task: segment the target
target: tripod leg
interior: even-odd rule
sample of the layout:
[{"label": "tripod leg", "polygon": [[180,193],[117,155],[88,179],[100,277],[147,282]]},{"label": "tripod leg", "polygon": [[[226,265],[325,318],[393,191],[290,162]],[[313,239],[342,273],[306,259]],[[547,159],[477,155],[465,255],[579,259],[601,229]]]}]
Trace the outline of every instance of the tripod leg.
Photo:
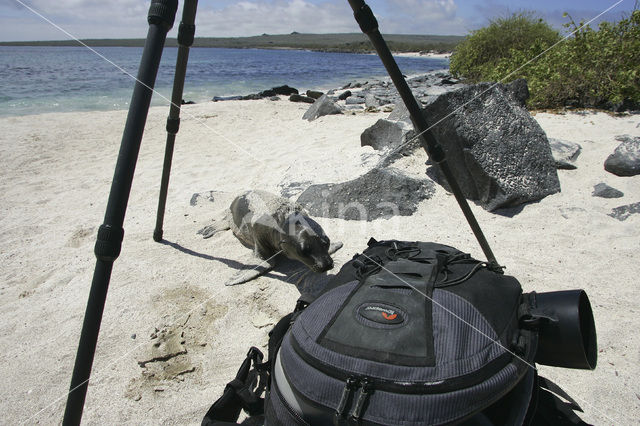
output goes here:
[{"label": "tripod leg", "polygon": [[129,110],[105,214],[104,222],[99,229],[95,249],[97,259],[79,343],[62,425],[76,425],[80,423],[94,356],[113,263],[119,254],[124,234],[123,223],[142,137],[157,73],[167,33],[173,24],[177,7],[177,0],[152,0],[148,15],[149,29]]},{"label": "tripod leg", "polygon": [[490,268],[497,271],[502,271],[471,209],[458,184],[456,179],[448,165],[444,151],[429,129],[429,125],[395,61],[384,39],[378,29],[378,23],[371,10],[364,0],[347,0],[354,12],[354,16],[361,29],[370,39],[410,114],[412,122],[416,130],[421,136],[421,143],[431,160],[439,166],[445,177],[461,209],[488,261]]},{"label": "tripod leg", "polygon": [[167,133],[167,137],[161,185],[157,213],[156,226],[154,232],[153,237],[156,242],[160,242],[163,237],[163,224],[174,146],[177,133],[179,129],[180,118],[179,117],[190,46],[192,45],[196,28],[194,24],[197,5],[197,0],[186,0],[183,9],[182,20],[179,27],[178,38],[178,42],[179,46],[178,50],[170,110],[166,125]]}]

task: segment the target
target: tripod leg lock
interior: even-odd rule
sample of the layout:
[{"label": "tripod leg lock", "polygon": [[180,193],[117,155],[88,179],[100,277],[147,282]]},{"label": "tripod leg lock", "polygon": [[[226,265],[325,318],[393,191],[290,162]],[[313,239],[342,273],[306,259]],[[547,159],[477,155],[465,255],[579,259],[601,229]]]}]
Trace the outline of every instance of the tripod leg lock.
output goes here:
[{"label": "tripod leg lock", "polygon": [[172,28],[175,20],[175,15],[178,8],[178,0],[152,0],[150,6],[147,19],[149,24],[153,24],[162,25],[167,31]]},{"label": "tripod leg lock", "polygon": [[179,26],[178,34],[177,41],[178,39],[178,44],[182,46],[189,47],[193,44],[195,33],[195,25],[190,24],[186,24],[182,21]]},{"label": "tripod leg lock", "polygon": [[124,236],[124,229],[120,228],[116,228],[108,224],[104,224],[99,227],[96,243],[94,248],[94,252],[97,258],[102,261],[113,262],[119,255],[121,250],[121,246]]},{"label": "tripod leg lock", "polygon": [[365,3],[359,9],[354,12],[354,16],[360,27],[362,32],[366,34],[373,32],[378,30],[378,23],[372,11],[369,6]]},{"label": "tripod leg lock", "polygon": [[166,132],[172,135],[176,135],[178,133],[179,129],[180,122],[180,118],[174,118],[168,117],[166,125]]}]

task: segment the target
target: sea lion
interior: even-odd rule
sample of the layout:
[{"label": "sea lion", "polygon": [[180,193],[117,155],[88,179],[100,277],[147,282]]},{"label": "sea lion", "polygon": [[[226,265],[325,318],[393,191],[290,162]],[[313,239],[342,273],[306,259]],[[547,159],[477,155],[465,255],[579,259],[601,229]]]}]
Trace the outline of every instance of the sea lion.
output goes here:
[{"label": "sea lion", "polygon": [[343,246],[341,242],[332,244],[321,226],[309,216],[301,205],[265,191],[248,191],[234,199],[226,215],[222,220],[201,229],[198,233],[208,238],[221,231],[230,229],[242,244],[253,250],[253,256],[262,260],[258,267],[248,271],[244,270],[235,275],[226,285],[234,285],[244,283],[269,271],[275,267],[277,254],[282,254],[290,259],[300,261],[313,271],[319,273],[333,268],[332,254]]}]

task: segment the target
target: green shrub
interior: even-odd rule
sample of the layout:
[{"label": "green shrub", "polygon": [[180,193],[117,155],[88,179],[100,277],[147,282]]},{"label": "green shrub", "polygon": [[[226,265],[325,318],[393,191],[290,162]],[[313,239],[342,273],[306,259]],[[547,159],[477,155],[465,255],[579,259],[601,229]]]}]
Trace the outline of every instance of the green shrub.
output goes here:
[{"label": "green shrub", "polygon": [[[611,108],[625,101],[640,105],[640,11],[635,10],[626,18],[616,23],[602,22],[597,30],[571,21],[565,26],[574,34],[559,43],[559,39],[529,39],[527,43],[514,43],[507,45],[501,40],[513,40],[514,25],[497,25],[500,21],[493,22],[489,27],[473,32],[454,53],[451,60],[451,71],[455,75],[475,81],[497,81],[508,82],[518,78],[527,78],[531,95],[528,103],[531,108],[553,108],[570,105]],[[492,50],[487,41],[503,46],[494,48],[501,53],[486,60],[469,59],[479,57],[473,50]],[[522,15],[515,15],[505,21],[521,22]],[[490,28],[494,32],[489,39],[484,33]],[[529,25],[536,23],[529,17]]]},{"label": "green shrub", "polygon": [[461,76],[474,81],[487,80],[495,80],[502,75],[496,67],[505,65],[504,60],[512,61],[514,56],[521,60],[523,52],[529,60],[561,39],[560,34],[541,19],[535,19],[532,13],[522,12],[507,18],[500,18],[490,22],[489,26],[475,31],[456,47],[450,60],[450,68],[453,75]]}]

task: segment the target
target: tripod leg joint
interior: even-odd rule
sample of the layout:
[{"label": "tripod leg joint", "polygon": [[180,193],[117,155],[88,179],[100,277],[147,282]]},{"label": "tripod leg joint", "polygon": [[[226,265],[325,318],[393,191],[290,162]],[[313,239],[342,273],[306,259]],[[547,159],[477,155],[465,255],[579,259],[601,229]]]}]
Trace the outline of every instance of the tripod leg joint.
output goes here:
[{"label": "tripod leg joint", "polygon": [[178,44],[182,46],[189,47],[193,44],[195,33],[195,25],[191,24],[187,24],[182,21],[179,26],[178,34],[177,41],[178,39]]},{"label": "tripod leg joint", "polygon": [[174,135],[178,134],[180,122],[180,118],[171,118],[170,116],[167,120],[166,126],[166,130],[169,134]]},{"label": "tripod leg joint", "polygon": [[94,248],[94,252],[97,258],[102,261],[113,262],[119,255],[121,250],[121,246],[124,236],[124,229],[120,228],[117,228],[107,224],[104,224],[99,227],[96,243]]}]

